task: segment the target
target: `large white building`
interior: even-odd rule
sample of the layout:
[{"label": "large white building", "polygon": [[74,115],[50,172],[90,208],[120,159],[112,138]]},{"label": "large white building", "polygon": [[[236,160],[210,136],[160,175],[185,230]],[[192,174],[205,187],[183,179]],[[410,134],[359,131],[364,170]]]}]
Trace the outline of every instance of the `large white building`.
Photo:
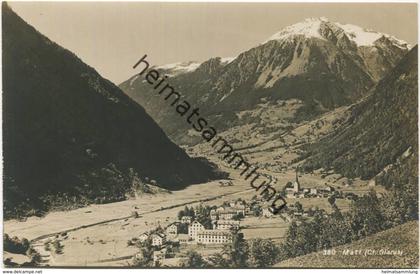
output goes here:
[{"label": "large white building", "polygon": [[232,220],[218,220],[213,223],[213,228],[219,230],[229,230],[233,228],[234,229],[239,229],[240,221]]},{"label": "large white building", "polygon": [[199,222],[197,221],[195,221],[191,223],[188,228],[188,234],[190,238],[195,239],[196,239],[197,235],[197,233],[203,230],[205,230],[204,226]]},{"label": "large white building", "polygon": [[235,215],[241,214],[245,217],[246,206],[237,202],[231,202],[231,204],[235,207],[220,207],[216,209],[212,209],[210,212],[210,217],[212,221],[214,221],[218,219],[223,219],[228,220],[232,219]]},{"label": "large white building", "polygon": [[226,230],[202,230],[197,233],[197,237],[196,241],[199,243],[206,244],[220,244],[231,243],[233,238],[231,232]]}]

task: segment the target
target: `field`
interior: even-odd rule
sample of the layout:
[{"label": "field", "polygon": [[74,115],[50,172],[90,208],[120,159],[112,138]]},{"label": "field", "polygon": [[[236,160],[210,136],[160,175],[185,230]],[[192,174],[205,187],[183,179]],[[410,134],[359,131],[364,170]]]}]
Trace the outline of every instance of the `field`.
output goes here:
[{"label": "field", "polygon": [[244,227],[242,230],[246,239],[259,238],[270,238],[278,242],[283,238],[287,230],[289,223],[285,222],[281,217],[275,216],[271,218],[258,217],[254,217],[246,218],[240,225]]},{"label": "field", "polygon": [[[36,249],[42,254],[49,265],[56,266],[94,266],[98,265],[123,266],[131,261],[131,256],[138,252],[136,248],[127,245],[127,241],[159,225],[164,226],[176,220],[178,211],[182,209],[185,205],[194,206],[200,203],[212,205],[218,205],[230,200],[239,198],[248,199],[255,195],[255,191],[246,183],[237,178],[235,185],[227,187],[220,187],[218,181],[192,186],[180,191],[176,191],[169,194],[165,193],[153,195],[145,195],[136,199],[115,203],[99,205],[93,205],[75,210],[63,212],[53,212],[41,218],[37,217],[30,217],[25,221],[9,220],[4,223],[5,232],[12,236],[24,237],[32,241]],[[44,251],[44,241],[58,239],[64,247],[62,255]],[[133,211],[139,212],[139,218],[130,217]],[[235,179],[235,171],[231,176]]]}]

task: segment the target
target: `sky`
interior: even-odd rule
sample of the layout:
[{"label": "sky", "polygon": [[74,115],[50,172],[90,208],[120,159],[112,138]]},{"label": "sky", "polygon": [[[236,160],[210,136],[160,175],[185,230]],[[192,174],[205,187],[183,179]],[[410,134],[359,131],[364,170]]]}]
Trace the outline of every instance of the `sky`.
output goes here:
[{"label": "sky", "polygon": [[188,61],[197,61],[201,62],[213,57],[233,57],[242,52],[258,45],[283,28],[311,17],[327,17],[330,21],[352,24],[392,35],[413,45],[417,44],[417,4],[401,3],[206,3],[122,2],[9,2],[9,6],[20,16],[39,31],[55,42],[73,52],[89,65],[95,68],[101,75],[117,84],[121,83],[136,73],[132,67],[144,54],[148,55],[147,59],[151,65],[160,65]]}]

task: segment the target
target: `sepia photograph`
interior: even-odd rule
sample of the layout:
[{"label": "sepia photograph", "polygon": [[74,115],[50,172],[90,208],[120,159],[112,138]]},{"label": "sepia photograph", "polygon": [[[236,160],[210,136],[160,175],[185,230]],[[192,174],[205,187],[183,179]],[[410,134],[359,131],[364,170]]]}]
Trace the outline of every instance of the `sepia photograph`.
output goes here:
[{"label": "sepia photograph", "polygon": [[419,270],[418,91],[418,4],[413,2],[177,2],[3,1],[1,15],[2,43],[2,193],[3,273],[22,273],[26,269],[56,273],[63,269],[73,272],[112,269],[122,271],[142,271],[152,269],[237,269],[292,271],[315,269],[363,269],[392,274],[391,268],[415,274]]}]

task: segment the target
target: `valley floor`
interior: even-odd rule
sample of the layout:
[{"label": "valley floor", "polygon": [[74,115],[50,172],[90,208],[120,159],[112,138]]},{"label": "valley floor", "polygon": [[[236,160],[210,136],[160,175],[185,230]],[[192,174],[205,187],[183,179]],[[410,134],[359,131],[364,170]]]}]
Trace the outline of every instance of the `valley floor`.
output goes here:
[{"label": "valley floor", "polygon": [[[12,236],[24,237],[32,241],[40,253],[46,255],[43,246],[43,242],[60,234],[66,233],[66,238],[60,240],[64,247],[63,254],[49,256],[49,265],[62,266],[91,266],[106,260],[113,260],[106,265],[124,265],[124,259],[118,260],[129,255],[131,260],[131,256],[137,252],[137,248],[127,246],[127,241],[159,225],[164,226],[176,220],[177,212],[186,205],[193,205],[209,200],[215,203],[221,203],[225,200],[242,197],[248,193],[254,195],[247,185],[237,185],[227,188],[223,188],[222,194],[217,181],[212,183],[191,186],[184,190],[174,192],[170,194],[160,194],[153,196],[146,195],[136,199],[115,203],[100,205],[93,205],[75,210],[63,212],[53,212],[42,218],[32,217],[23,222],[12,220],[4,222],[4,231]],[[139,218],[131,218],[131,212],[138,208]]]},{"label": "valley floor", "polygon": [[[126,245],[129,240],[160,225],[163,227],[177,220],[177,213],[186,206],[195,206],[201,203],[205,205],[219,205],[224,202],[239,199],[250,200],[252,196],[257,194],[253,188],[240,177],[238,172],[230,170],[230,176],[234,184],[230,186],[221,187],[218,180],[204,184],[190,186],[183,190],[153,195],[144,195],[135,199],[114,203],[90,206],[70,211],[58,212],[52,212],[41,218],[37,217],[30,217],[25,221],[9,220],[4,223],[4,231],[11,236],[24,237],[32,241],[33,245],[42,256],[45,265],[56,266],[128,266],[132,261],[132,256],[139,252],[137,247]],[[246,218],[241,224],[245,238],[270,238],[277,242],[282,240],[290,222],[277,216],[271,218],[257,217]],[[326,198],[315,198],[299,199],[288,199],[288,203],[300,202],[304,207],[317,206],[329,212],[331,208]],[[63,252],[59,254],[45,250],[45,242],[58,239],[63,246]],[[301,180],[306,181],[311,185],[323,186],[323,180],[315,175],[303,175]],[[220,251],[220,247],[205,247],[200,247],[200,253],[204,255]],[[337,205],[343,210],[347,210],[350,200],[337,200]],[[278,180],[285,183],[288,179],[293,177],[293,171]],[[190,249],[197,249],[197,246],[189,245],[181,252],[184,253]],[[136,219],[130,214],[135,210],[140,215]],[[179,258],[175,258],[173,264],[177,264]],[[367,192],[368,188],[361,188]]]}]

